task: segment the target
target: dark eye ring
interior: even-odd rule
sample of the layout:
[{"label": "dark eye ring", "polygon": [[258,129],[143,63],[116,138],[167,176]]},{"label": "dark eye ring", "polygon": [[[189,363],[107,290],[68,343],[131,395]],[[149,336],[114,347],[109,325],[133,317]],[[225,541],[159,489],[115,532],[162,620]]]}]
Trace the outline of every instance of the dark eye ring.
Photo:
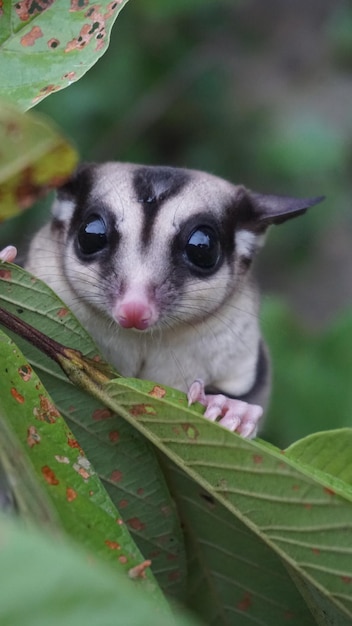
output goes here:
[{"label": "dark eye ring", "polygon": [[215,268],[220,258],[221,251],[219,239],[218,235],[212,227],[208,226],[199,226],[191,232],[185,247],[185,254],[189,263],[202,270],[211,270]]},{"label": "dark eye ring", "polygon": [[96,214],[92,214],[86,221],[81,224],[77,236],[79,247],[81,252],[86,255],[90,255],[100,251],[106,247],[108,241],[107,238],[107,227],[103,218]]}]

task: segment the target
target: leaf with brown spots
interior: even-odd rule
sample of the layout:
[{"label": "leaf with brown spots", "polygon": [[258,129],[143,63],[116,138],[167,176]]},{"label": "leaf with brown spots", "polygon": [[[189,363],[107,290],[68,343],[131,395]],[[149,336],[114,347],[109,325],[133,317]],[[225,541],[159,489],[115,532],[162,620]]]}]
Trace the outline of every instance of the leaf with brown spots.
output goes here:
[{"label": "leaf with brown spots", "polygon": [[[66,433],[66,444],[78,454],[82,447],[117,508],[121,502],[125,505],[120,512],[127,519],[143,516],[147,521],[144,530],[130,530],[145,559],[151,558],[152,553],[158,553],[153,559],[152,570],[161,586],[169,595],[182,599],[185,587],[185,556],[183,540],[178,517],[154,451],[138,432],[110,409],[69,382],[55,363],[29,343],[16,336],[16,342],[25,352],[33,365],[33,371],[38,373],[55,400],[55,404],[74,433]],[[0,266],[6,274],[0,281],[0,305],[24,321],[41,330],[45,335],[67,343],[73,348],[81,350],[90,357],[92,366],[100,368],[103,361],[94,344],[80,324],[52,291],[39,280],[35,280],[20,267],[6,264]],[[177,580],[171,580],[169,574],[176,568],[182,573]],[[58,316],[59,310],[65,310],[65,316]],[[151,397],[142,403],[150,405]],[[37,426],[37,422],[33,416],[32,424]],[[96,498],[96,494],[92,493],[89,498]],[[24,366],[22,361],[17,366]]]},{"label": "leaf with brown spots", "polygon": [[120,11],[128,0],[102,0],[98,3],[91,0],[71,0],[71,2],[62,2],[51,0],[25,0],[21,2],[7,2],[6,19],[0,19],[0,53],[1,57],[0,80],[2,95],[18,103],[23,110],[28,109],[54,91],[64,88],[80,78],[93,66],[107,49],[112,27]]},{"label": "leaf with brown spots", "polygon": [[[68,445],[67,440],[74,439],[67,426],[45,391],[33,370],[30,379],[24,381],[20,373],[26,366],[25,358],[8,337],[0,331],[0,349],[2,370],[0,378],[0,458],[7,471],[13,487],[19,515],[29,518],[28,511],[32,511],[32,506],[28,506],[28,477],[18,462],[22,457],[32,472],[36,473],[39,484],[38,493],[45,493],[48,500],[43,506],[48,521],[51,515],[55,521],[50,525],[53,531],[60,525],[76,540],[80,542],[94,554],[104,555],[105,559],[120,570],[124,568],[127,577],[131,568],[138,567],[143,558],[130,536],[126,525],[118,523],[120,516],[82,450]],[[165,603],[149,569],[145,581],[156,605],[161,608]],[[121,554],[125,560],[124,564],[117,562],[105,541],[106,535],[121,546]],[[6,393],[11,387],[12,382],[16,385],[16,393]],[[42,419],[36,420],[35,415],[39,405]],[[15,453],[11,442],[14,437],[18,446]],[[36,519],[40,519],[44,513],[35,511]],[[18,404],[18,396],[26,399]],[[36,505],[39,499],[36,495]]]},{"label": "leaf with brown spots", "polygon": [[45,119],[38,115],[21,113],[18,109],[0,100],[0,220],[14,215],[29,207],[37,198],[65,181],[71,173],[77,162],[78,157],[72,146],[61,136],[56,128]]},{"label": "leaf with brown spots", "polygon": [[[143,556],[154,561],[166,547],[170,548],[171,534],[159,535],[153,545],[144,539],[153,523],[168,520],[163,504],[149,514],[148,506],[151,493],[148,482],[154,480],[153,468],[144,469],[149,447],[136,453],[125,433],[137,438],[137,430],[158,449],[181,518],[189,552],[188,602],[208,623],[229,624],[261,623],[264,614],[267,625],[290,622],[293,626],[310,626],[312,622],[311,607],[318,599],[331,623],[350,624],[352,616],[352,588],[345,581],[352,577],[351,556],[352,531],[351,458],[350,451],[352,433],[349,429],[303,441],[284,453],[259,441],[246,441],[202,417],[202,406],[188,408],[185,395],[166,387],[162,398],[151,395],[156,383],[118,377],[112,381],[99,370],[99,385],[95,378],[91,347],[88,342],[89,361],[73,350],[62,361],[63,370],[113,413],[108,420],[92,421],[93,411],[74,415],[77,439],[82,442],[94,425],[96,438],[89,450],[89,460],[97,466],[111,469],[103,478],[112,494],[120,486],[126,524],[145,540]],[[58,329],[72,346],[81,350],[85,340],[68,315],[62,324],[52,312],[58,308],[52,304],[46,309],[50,324],[49,335],[55,336]],[[18,306],[26,310],[26,296],[13,303],[13,285],[25,283],[25,275],[15,270],[11,282],[3,281],[3,296],[15,313]],[[169,568],[165,573],[170,584],[185,577],[177,562],[168,558]],[[79,406],[77,399],[64,403],[65,390],[59,393],[61,406]],[[116,442],[111,441],[109,435],[116,428],[120,436]],[[131,499],[130,491],[143,497],[138,508],[138,498]],[[34,323],[33,310],[25,312]],[[116,410],[128,424],[113,415]],[[37,316],[37,326],[42,326],[42,318]],[[128,430],[128,425],[136,428],[134,433]],[[62,378],[59,374],[57,381],[61,386]],[[36,288],[43,289],[37,280]]]}]

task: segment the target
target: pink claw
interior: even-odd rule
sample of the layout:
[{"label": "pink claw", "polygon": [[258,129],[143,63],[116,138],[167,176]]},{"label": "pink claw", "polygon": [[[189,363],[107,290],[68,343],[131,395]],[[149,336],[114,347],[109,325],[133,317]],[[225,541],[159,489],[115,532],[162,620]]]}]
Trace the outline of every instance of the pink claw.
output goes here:
[{"label": "pink claw", "polygon": [[9,245],[0,251],[0,261],[7,262],[14,262],[14,259],[15,261],[17,254],[17,250],[15,246]]},{"label": "pink claw", "polygon": [[258,405],[252,405],[240,400],[229,398],[222,394],[211,395],[205,393],[203,381],[197,379],[191,385],[188,392],[188,402],[189,406],[197,401],[206,407],[204,417],[212,421],[216,420],[220,417],[218,423],[232,432],[236,432],[246,438],[251,438],[255,437],[258,427],[258,423],[263,413],[263,409]]}]

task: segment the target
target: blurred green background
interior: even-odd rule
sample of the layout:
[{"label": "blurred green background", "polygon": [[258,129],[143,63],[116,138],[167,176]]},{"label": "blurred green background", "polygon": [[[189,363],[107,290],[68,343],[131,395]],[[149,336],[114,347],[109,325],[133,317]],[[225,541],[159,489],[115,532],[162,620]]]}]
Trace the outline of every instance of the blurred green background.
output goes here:
[{"label": "blurred green background", "polygon": [[[130,0],[114,27],[109,50],[89,73],[69,88],[50,96],[35,108],[52,117],[79,149],[83,160],[126,160],[154,164],[169,164],[206,170],[258,191],[306,196],[326,194],[327,200],[304,217],[273,229],[266,248],[258,259],[256,268],[263,293],[262,326],[273,354],[273,397],[263,436],[281,447],[308,433],[344,425],[352,426],[352,361],[350,357],[352,282],[352,220],[350,211],[352,147],[352,3],[336,0],[265,0]],[[18,242],[18,232],[26,234],[19,244],[23,250],[32,232],[47,216],[48,201],[6,224],[1,233],[1,242]]]}]

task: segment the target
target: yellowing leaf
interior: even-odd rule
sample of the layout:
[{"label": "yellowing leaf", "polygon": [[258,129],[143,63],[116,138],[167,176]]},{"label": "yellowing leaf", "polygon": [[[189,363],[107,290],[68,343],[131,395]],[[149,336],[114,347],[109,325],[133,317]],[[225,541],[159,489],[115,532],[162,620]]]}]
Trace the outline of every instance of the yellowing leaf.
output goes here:
[{"label": "yellowing leaf", "polygon": [[0,101],[0,219],[11,217],[30,206],[36,199],[50,189],[63,183],[73,170],[78,160],[78,156],[75,150],[50,122],[41,116],[32,114],[24,114],[11,104]]}]

